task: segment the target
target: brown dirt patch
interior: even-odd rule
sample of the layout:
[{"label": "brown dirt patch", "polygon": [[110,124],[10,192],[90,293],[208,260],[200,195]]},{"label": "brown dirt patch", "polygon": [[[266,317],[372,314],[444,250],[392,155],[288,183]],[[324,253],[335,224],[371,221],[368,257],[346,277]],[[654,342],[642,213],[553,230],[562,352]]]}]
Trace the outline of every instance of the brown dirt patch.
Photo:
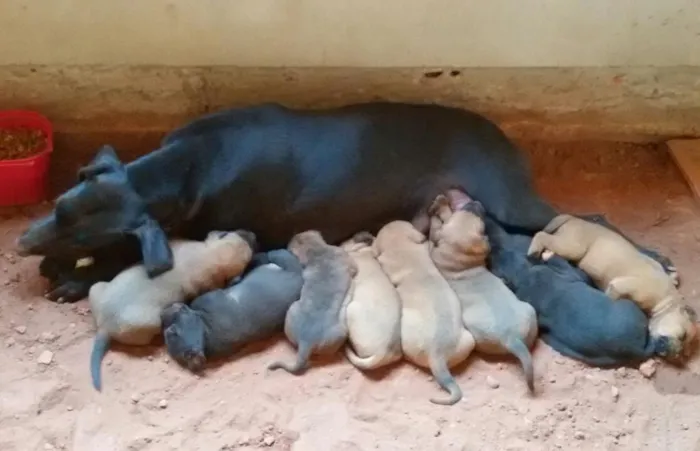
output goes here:
[{"label": "brown dirt patch", "polygon": [[[473,358],[456,375],[466,397],[454,407],[435,406],[427,401],[440,390],[427,374],[404,362],[375,378],[364,375],[342,359],[324,366],[315,366],[301,377],[264,370],[267,362],[292,355],[292,348],[281,339],[258,346],[239,359],[220,365],[198,379],[172,363],[162,347],[155,346],[137,354],[114,350],[105,358],[103,394],[95,393],[90,384],[87,366],[94,328],[85,301],[72,305],[54,305],[41,297],[45,285],[37,271],[38,258],[18,259],[11,249],[15,237],[41,209],[24,208],[0,212],[0,348],[3,364],[0,368],[0,449],[10,451],[63,449],[81,451],[252,450],[257,449],[292,450],[544,450],[571,449],[692,451],[700,448],[700,420],[696,395],[700,393],[700,359],[681,372],[661,364],[650,380],[636,370],[596,370],[562,357],[540,342],[535,353],[538,395],[530,399],[516,361]],[[655,146],[597,143],[523,143],[533,155],[533,167],[541,191],[560,208],[575,212],[603,212],[633,237],[670,255],[680,270],[683,291],[696,305],[700,279],[694,272],[700,260],[700,210],[665,151]],[[37,362],[44,350],[53,353],[49,365]],[[499,388],[488,388],[487,375],[498,381]]]}]

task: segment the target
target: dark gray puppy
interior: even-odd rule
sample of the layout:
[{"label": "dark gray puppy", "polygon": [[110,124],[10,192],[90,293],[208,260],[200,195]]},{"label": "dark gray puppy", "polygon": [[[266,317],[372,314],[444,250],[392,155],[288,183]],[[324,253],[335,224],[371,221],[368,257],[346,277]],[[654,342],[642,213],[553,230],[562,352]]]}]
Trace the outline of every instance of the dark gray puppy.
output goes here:
[{"label": "dark gray puppy", "polygon": [[250,265],[248,272],[225,289],[211,291],[196,298],[189,306],[182,303],[172,305],[162,313],[163,333],[168,353],[179,363],[193,372],[202,371],[207,358],[230,356],[250,342],[268,338],[282,331],[287,311],[292,303],[299,299],[303,282],[301,265],[298,259],[288,251],[283,249],[256,254]]},{"label": "dark gray puppy", "polygon": [[660,341],[652,341],[648,334],[648,319],[639,307],[630,300],[624,299],[613,301],[601,291],[593,287],[588,276],[558,256],[553,257],[545,263],[534,263],[528,260],[526,253],[531,240],[529,236],[507,234],[491,217],[485,216],[484,220],[491,247],[489,259],[492,272],[502,278],[519,299],[532,305],[536,310],[541,339],[561,354],[597,366],[616,366],[637,363],[663,351],[665,344]]},{"label": "dark gray puppy", "polygon": [[336,246],[329,245],[318,231],[311,230],[295,235],[290,241],[288,248],[300,261],[304,269],[302,274],[304,281],[299,300],[291,305],[286,315],[284,330],[287,337],[297,348],[297,360],[292,364],[279,361],[267,365],[270,370],[283,369],[292,374],[299,374],[305,369],[312,354],[331,354],[339,350],[346,341],[348,332],[345,316],[345,310],[348,301],[351,297],[353,280],[358,271],[357,265],[347,252]]}]

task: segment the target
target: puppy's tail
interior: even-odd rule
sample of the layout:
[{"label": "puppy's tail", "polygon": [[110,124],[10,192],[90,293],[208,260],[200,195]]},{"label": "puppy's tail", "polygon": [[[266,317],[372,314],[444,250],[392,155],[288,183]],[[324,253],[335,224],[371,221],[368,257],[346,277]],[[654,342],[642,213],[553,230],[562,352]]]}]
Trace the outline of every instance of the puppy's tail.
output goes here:
[{"label": "puppy's tail", "polygon": [[430,356],[429,365],[436,382],[446,391],[451,395],[447,398],[443,399],[430,398],[430,402],[441,405],[452,405],[460,401],[463,396],[461,389],[454,378],[451,374],[446,361],[445,358],[436,356]]},{"label": "puppy's tail", "polygon": [[311,354],[311,348],[306,342],[302,342],[298,345],[297,354],[297,359],[294,364],[290,364],[280,361],[274,362],[268,366],[268,370],[272,370],[283,369],[289,373],[297,375],[308,366],[308,361]]},{"label": "puppy's tail", "polygon": [[509,338],[504,344],[507,350],[517,357],[521,364],[524,371],[528,387],[530,392],[534,394],[534,371],[532,357],[530,351],[521,338]]},{"label": "puppy's tail", "polygon": [[93,386],[97,391],[101,391],[102,386],[101,379],[101,364],[104,357],[108,350],[110,342],[110,337],[106,331],[98,330],[98,331],[95,337],[90,362],[90,367]]},{"label": "puppy's tail", "polygon": [[345,355],[352,365],[362,370],[369,370],[374,369],[397,360],[401,356],[389,353],[385,354],[375,354],[368,357],[361,357],[356,354],[352,348],[349,345],[345,347]]}]

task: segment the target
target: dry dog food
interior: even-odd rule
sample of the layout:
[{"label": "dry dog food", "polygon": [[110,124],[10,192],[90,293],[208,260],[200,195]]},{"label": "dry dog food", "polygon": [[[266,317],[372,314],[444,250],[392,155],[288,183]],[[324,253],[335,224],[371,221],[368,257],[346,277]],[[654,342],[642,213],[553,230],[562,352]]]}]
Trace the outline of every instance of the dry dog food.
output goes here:
[{"label": "dry dog food", "polygon": [[10,129],[0,129],[0,161],[5,160],[10,160],[27,158],[32,156],[44,149],[46,142],[46,135],[40,130],[29,128],[14,128]]}]

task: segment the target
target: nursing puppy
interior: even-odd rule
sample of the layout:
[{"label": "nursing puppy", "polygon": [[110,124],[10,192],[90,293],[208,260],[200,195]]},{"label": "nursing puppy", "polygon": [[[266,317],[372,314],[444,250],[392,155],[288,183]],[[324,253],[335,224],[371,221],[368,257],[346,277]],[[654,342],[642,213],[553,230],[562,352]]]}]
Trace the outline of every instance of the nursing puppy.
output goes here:
[{"label": "nursing puppy", "polygon": [[535,264],[525,256],[531,241],[531,236],[510,234],[489,216],[483,216],[490,245],[489,264],[492,272],[503,280],[519,299],[533,306],[537,314],[540,336],[544,342],[562,354],[594,366],[617,366],[638,363],[664,351],[664,344],[649,337],[647,316],[635,303],[627,299],[613,301],[601,291],[590,285],[590,278],[582,271],[556,255],[543,263]]},{"label": "nursing puppy", "polygon": [[251,342],[268,338],[282,330],[287,312],[292,303],[298,300],[303,282],[301,265],[296,257],[287,250],[276,250],[255,255],[242,279],[224,289],[211,291],[196,298],[189,306],[183,303],[176,303],[166,308],[161,315],[165,342],[168,352],[176,361],[194,373],[202,370],[207,359],[229,356]]},{"label": "nursing puppy", "polygon": [[374,245],[383,269],[397,289],[402,303],[401,334],[402,351],[407,358],[415,364],[430,369],[438,384],[451,395],[445,399],[430,399],[434,404],[451,405],[462,399],[462,392],[449,369],[466,359],[473,350],[475,345],[474,338],[462,324],[460,302],[452,289],[431,260],[427,238],[407,221],[393,221],[382,228],[376,238]]},{"label": "nursing puppy", "polygon": [[[461,202],[455,203],[463,208],[454,212],[447,197],[439,195],[429,210],[431,217],[430,237],[432,242],[431,257],[461,302],[463,323],[476,340],[476,350],[489,354],[513,353],[519,360],[524,370],[529,391],[534,392],[534,373],[532,359],[529,349],[534,344],[538,331],[536,313],[532,306],[521,301],[506,286],[503,281],[486,269],[486,261],[489,251],[489,245],[484,233],[484,224],[480,217],[464,208],[481,208],[477,202],[469,203]],[[451,193],[453,198],[465,197],[458,193]]]},{"label": "nursing puppy", "polygon": [[308,366],[308,361],[312,353],[323,354],[331,354],[339,350],[347,338],[347,329],[344,312],[347,301],[352,296],[352,281],[357,272],[357,266],[347,253],[339,247],[328,245],[318,231],[312,230],[295,235],[290,241],[288,248],[299,260],[303,268],[303,285],[299,300],[293,303],[287,312],[284,329],[286,335],[291,342],[297,346],[297,359],[295,363],[275,362],[268,366],[269,370],[283,369],[292,374],[298,374]]},{"label": "nursing puppy", "polygon": [[694,310],[685,305],[672,277],[665,272],[661,264],[641,252],[626,239],[606,227],[569,215],[559,215],[548,224],[544,230],[535,234],[527,252],[529,259],[547,258],[550,254],[542,254],[548,251],[574,263],[590,277],[598,288],[604,291],[612,299],[628,298],[637,303],[650,317],[649,328],[652,337],[666,341],[668,350],[665,356],[671,360],[677,360],[688,357],[697,334],[696,316]]},{"label": "nursing puppy", "polygon": [[188,300],[205,291],[224,286],[228,281],[242,272],[250,260],[255,246],[255,235],[251,232],[240,230],[235,232],[212,231],[203,242],[176,240],[170,243],[173,250],[174,264],[172,269],[154,278],[149,277],[144,265],[140,264],[124,270],[110,282],[100,282],[92,286],[89,293],[89,301],[97,329],[90,362],[93,385],[99,391],[101,387],[100,366],[111,340],[130,345],[147,345],[161,330],[161,311],[171,304]]},{"label": "nursing puppy", "polygon": [[366,232],[360,232],[341,246],[351,256],[358,268],[358,272],[354,280],[353,294],[346,308],[346,318],[348,330],[348,345],[345,349],[346,356],[353,365],[364,370],[375,369],[397,361],[401,359],[401,301],[395,287],[384,272],[376,257],[373,247],[374,237]]}]

